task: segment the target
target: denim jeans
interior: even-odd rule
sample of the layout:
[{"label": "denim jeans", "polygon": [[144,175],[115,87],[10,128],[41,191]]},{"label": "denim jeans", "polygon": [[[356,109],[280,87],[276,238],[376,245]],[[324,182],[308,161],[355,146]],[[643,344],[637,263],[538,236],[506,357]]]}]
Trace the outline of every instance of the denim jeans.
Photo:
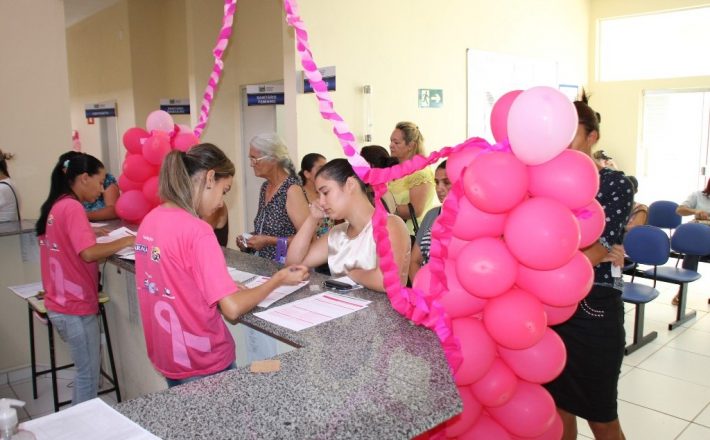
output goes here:
[{"label": "denim jeans", "polygon": [[237,364],[233,362],[225,369],[215,373],[204,375],[194,376],[182,379],[171,379],[166,377],[166,381],[169,388],[188,383],[193,382],[206,377],[226,371],[235,369]]},{"label": "denim jeans", "polygon": [[76,369],[76,373],[73,390],[72,405],[76,405],[80,403],[97,397],[100,369],[100,335],[97,315],[76,316],[58,313],[48,310],[47,315],[63,341],[70,346],[72,359]]}]

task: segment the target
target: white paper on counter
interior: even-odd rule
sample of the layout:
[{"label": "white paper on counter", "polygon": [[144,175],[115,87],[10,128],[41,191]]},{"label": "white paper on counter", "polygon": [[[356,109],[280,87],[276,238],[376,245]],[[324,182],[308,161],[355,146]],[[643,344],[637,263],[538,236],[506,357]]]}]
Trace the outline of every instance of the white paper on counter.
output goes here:
[{"label": "white paper on counter", "polygon": [[371,301],[364,300],[350,296],[340,295],[333,292],[327,291],[322,293],[261,312],[253,313],[257,317],[294,331],[299,331],[366,308]]},{"label": "white paper on counter", "polygon": [[[97,237],[97,243],[108,243],[127,236],[134,236],[137,234],[130,229],[124,226],[111,231],[105,236]],[[129,260],[135,260],[135,251],[133,247],[125,247],[116,252],[116,255],[121,258]]]},{"label": "white paper on counter", "polygon": [[36,296],[39,292],[43,290],[42,282],[34,282],[36,283],[23,284],[25,285],[8,286],[8,290],[9,289],[22,298],[26,300],[27,299]]},{"label": "white paper on counter", "polygon": [[81,439],[104,440],[151,440],[160,438],[152,434],[112,408],[99,398],[95,398],[59,412],[21,423],[19,427],[33,433],[37,440],[70,440]]},{"label": "white paper on counter", "polygon": [[[292,286],[287,285],[283,285],[274,290],[256,306],[264,308],[271,306],[275,302],[300,289],[308,284],[308,281],[304,281]],[[252,288],[257,287],[267,282],[271,278],[264,276],[258,276],[244,283],[245,287]]]},{"label": "white paper on counter", "polygon": [[90,226],[93,228],[100,228],[108,225],[108,223],[100,222],[90,222]]},{"label": "white paper on counter", "polygon": [[231,267],[227,267],[230,276],[235,282],[242,283],[257,276],[256,274],[238,270],[238,269]]}]

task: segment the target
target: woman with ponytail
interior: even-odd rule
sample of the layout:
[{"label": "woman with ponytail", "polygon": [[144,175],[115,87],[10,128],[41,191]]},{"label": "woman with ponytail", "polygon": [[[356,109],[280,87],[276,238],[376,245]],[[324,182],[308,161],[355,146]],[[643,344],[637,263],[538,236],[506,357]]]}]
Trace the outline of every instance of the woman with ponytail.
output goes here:
[{"label": "woman with ponytail", "polygon": [[125,237],[109,243],[96,243],[96,239],[81,202],[93,202],[101,195],[106,172],[102,163],[94,157],[84,153],[70,152],[61,156],[52,172],[49,196],[42,206],[36,229],[40,246],[42,280],[45,293],[45,306],[50,320],[62,339],[70,346],[72,359],[76,368],[72,401],[74,405],[97,397],[100,368],[100,345],[98,319],[98,261],[133,243],[135,237]]},{"label": "woman with ponytail", "polygon": [[223,205],[224,196],[231,188],[235,171],[234,165],[219,148],[211,144],[200,144],[184,152],[174,150],[167,155],[160,170],[159,196],[165,202],[146,215],[138,230],[135,247],[135,261],[136,285],[148,355],[156,369],[165,376],[169,387],[234,368],[235,348],[233,339],[221,316],[234,320],[249,311],[279,286],[297,284],[308,277],[308,268],[295,266],[278,271],[265,283],[252,289],[239,289],[228,273],[224,256],[211,226],[200,218],[208,217]]},{"label": "woman with ponytail", "polygon": [[255,251],[256,255],[283,263],[288,244],[308,216],[308,204],[286,146],[282,139],[275,133],[264,133],[256,136],[250,140],[249,159],[255,175],[266,180],[261,187],[258,212],[254,220],[254,228],[249,237],[238,236],[236,245],[243,251]]}]

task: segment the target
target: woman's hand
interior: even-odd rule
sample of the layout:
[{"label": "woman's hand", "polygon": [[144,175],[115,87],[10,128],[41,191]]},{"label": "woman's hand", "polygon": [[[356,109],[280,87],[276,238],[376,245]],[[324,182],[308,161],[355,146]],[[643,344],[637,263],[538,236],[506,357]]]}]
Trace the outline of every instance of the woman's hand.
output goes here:
[{"label": "woman's hand", "polygon": [[310,216],[317,220],[320,220],[326,217],[326,215],[324,211],[320,206],[318,203],[312,203],[308,204],[310,212]]},{"label": "woman's hand", "polygon": [[611,262],[615,266],[622,267],[624,264],[625,251],[623,245],[613,245],[609,251],[606,257],[602,258],[602,262]]},{"label": "woman's hand", "polygon": [[708,220],[710,217],[708,213],[708,212],[697,210],[694,217],[695,217],[696,220]]},{"label": "woman's hand", "polygon": [[258,251],[262,249],[267,246],[275,244],[275,237],[264,235],[253,235],[248,239],[246,243],[247,247]]},{"label": "woman's hand", "polygon": [[247,241],[245,240],[243,235],[238,235],[236,238],[236,244],[239,249],[243,252],[245,252],[248,250]]},{"label": "woman's hand", "polygon": [[273,276],[280,284],[285,285],[295,285],[309,278],[309,271],[307,267],[303,265],[293,265],[280,270]]}]

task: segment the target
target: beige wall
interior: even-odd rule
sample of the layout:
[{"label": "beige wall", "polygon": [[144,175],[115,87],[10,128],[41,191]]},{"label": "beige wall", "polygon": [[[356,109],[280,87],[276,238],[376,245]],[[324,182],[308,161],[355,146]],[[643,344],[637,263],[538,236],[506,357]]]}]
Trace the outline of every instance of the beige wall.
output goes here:
[{"label": "beige wall", "polygon": [[40,206],[47,196],[49,185],[49,175],[55,160],[66,147],[71,145],[71,128],[69,114],[69,100],[67,66],[67,54],[64,36],[64,16],[63,3],[59,0],[41,0],[21,1],[1,0],[0,5],[0,57],[2,64],[0,71],[0,118],[2,124],[0,131],[0,148],[17,154],[9,164],[9,170],[18,187],[22,201],[22,215],[26,218],[37,218]]},{"label": "beige wall", "polygon": [[[394,124],[402,119],[416,122],[424,134],[428,151],[463,141],[466,136],[466,49],[470,48],[556,60],[560,63],[560,83],[581,84],[587,80],[588,0],[543,0],[531,2],[515,0],[483,1],[458,0],[440,1],[391,1],[363,0],[353,4],[315,0],[301,0],[301,14],[308,28],[313,52],[320,66],[337,65],[337,91],[332,94],[337,109],[361,142],[363,134],[363,85],[370,84],[373,90],[374,142],[387,147]],[[340,148],[326,123],[321,121],[314,95],[299,95],[297,108],[299,157],[310,151],[319,151],[330,158],[341,155]],[[439,109],[421,109],[417,107],[417,92],[419,88],[443,89],[444,107]]]},{"label": "beige wall", "polygon": [[[617,81],[599,82],[595,76],[595,66],[590,64],[589,76],[591,81],[588,89],[592,95],[590,103],[602,116],[602,136],[598,146],[614,158],[619,168],[630,174],[636,174],[637,150],[640,144],[642,125],[642,95],[644,91],[656,89],[677,90],[703,88],[710,88],[710,76],[636,81]],[[710,5],[707,0],[592,0],[591,5],[590,63],[594,60],[597,52],[597,25],[599,19],[684,8]]]}]

